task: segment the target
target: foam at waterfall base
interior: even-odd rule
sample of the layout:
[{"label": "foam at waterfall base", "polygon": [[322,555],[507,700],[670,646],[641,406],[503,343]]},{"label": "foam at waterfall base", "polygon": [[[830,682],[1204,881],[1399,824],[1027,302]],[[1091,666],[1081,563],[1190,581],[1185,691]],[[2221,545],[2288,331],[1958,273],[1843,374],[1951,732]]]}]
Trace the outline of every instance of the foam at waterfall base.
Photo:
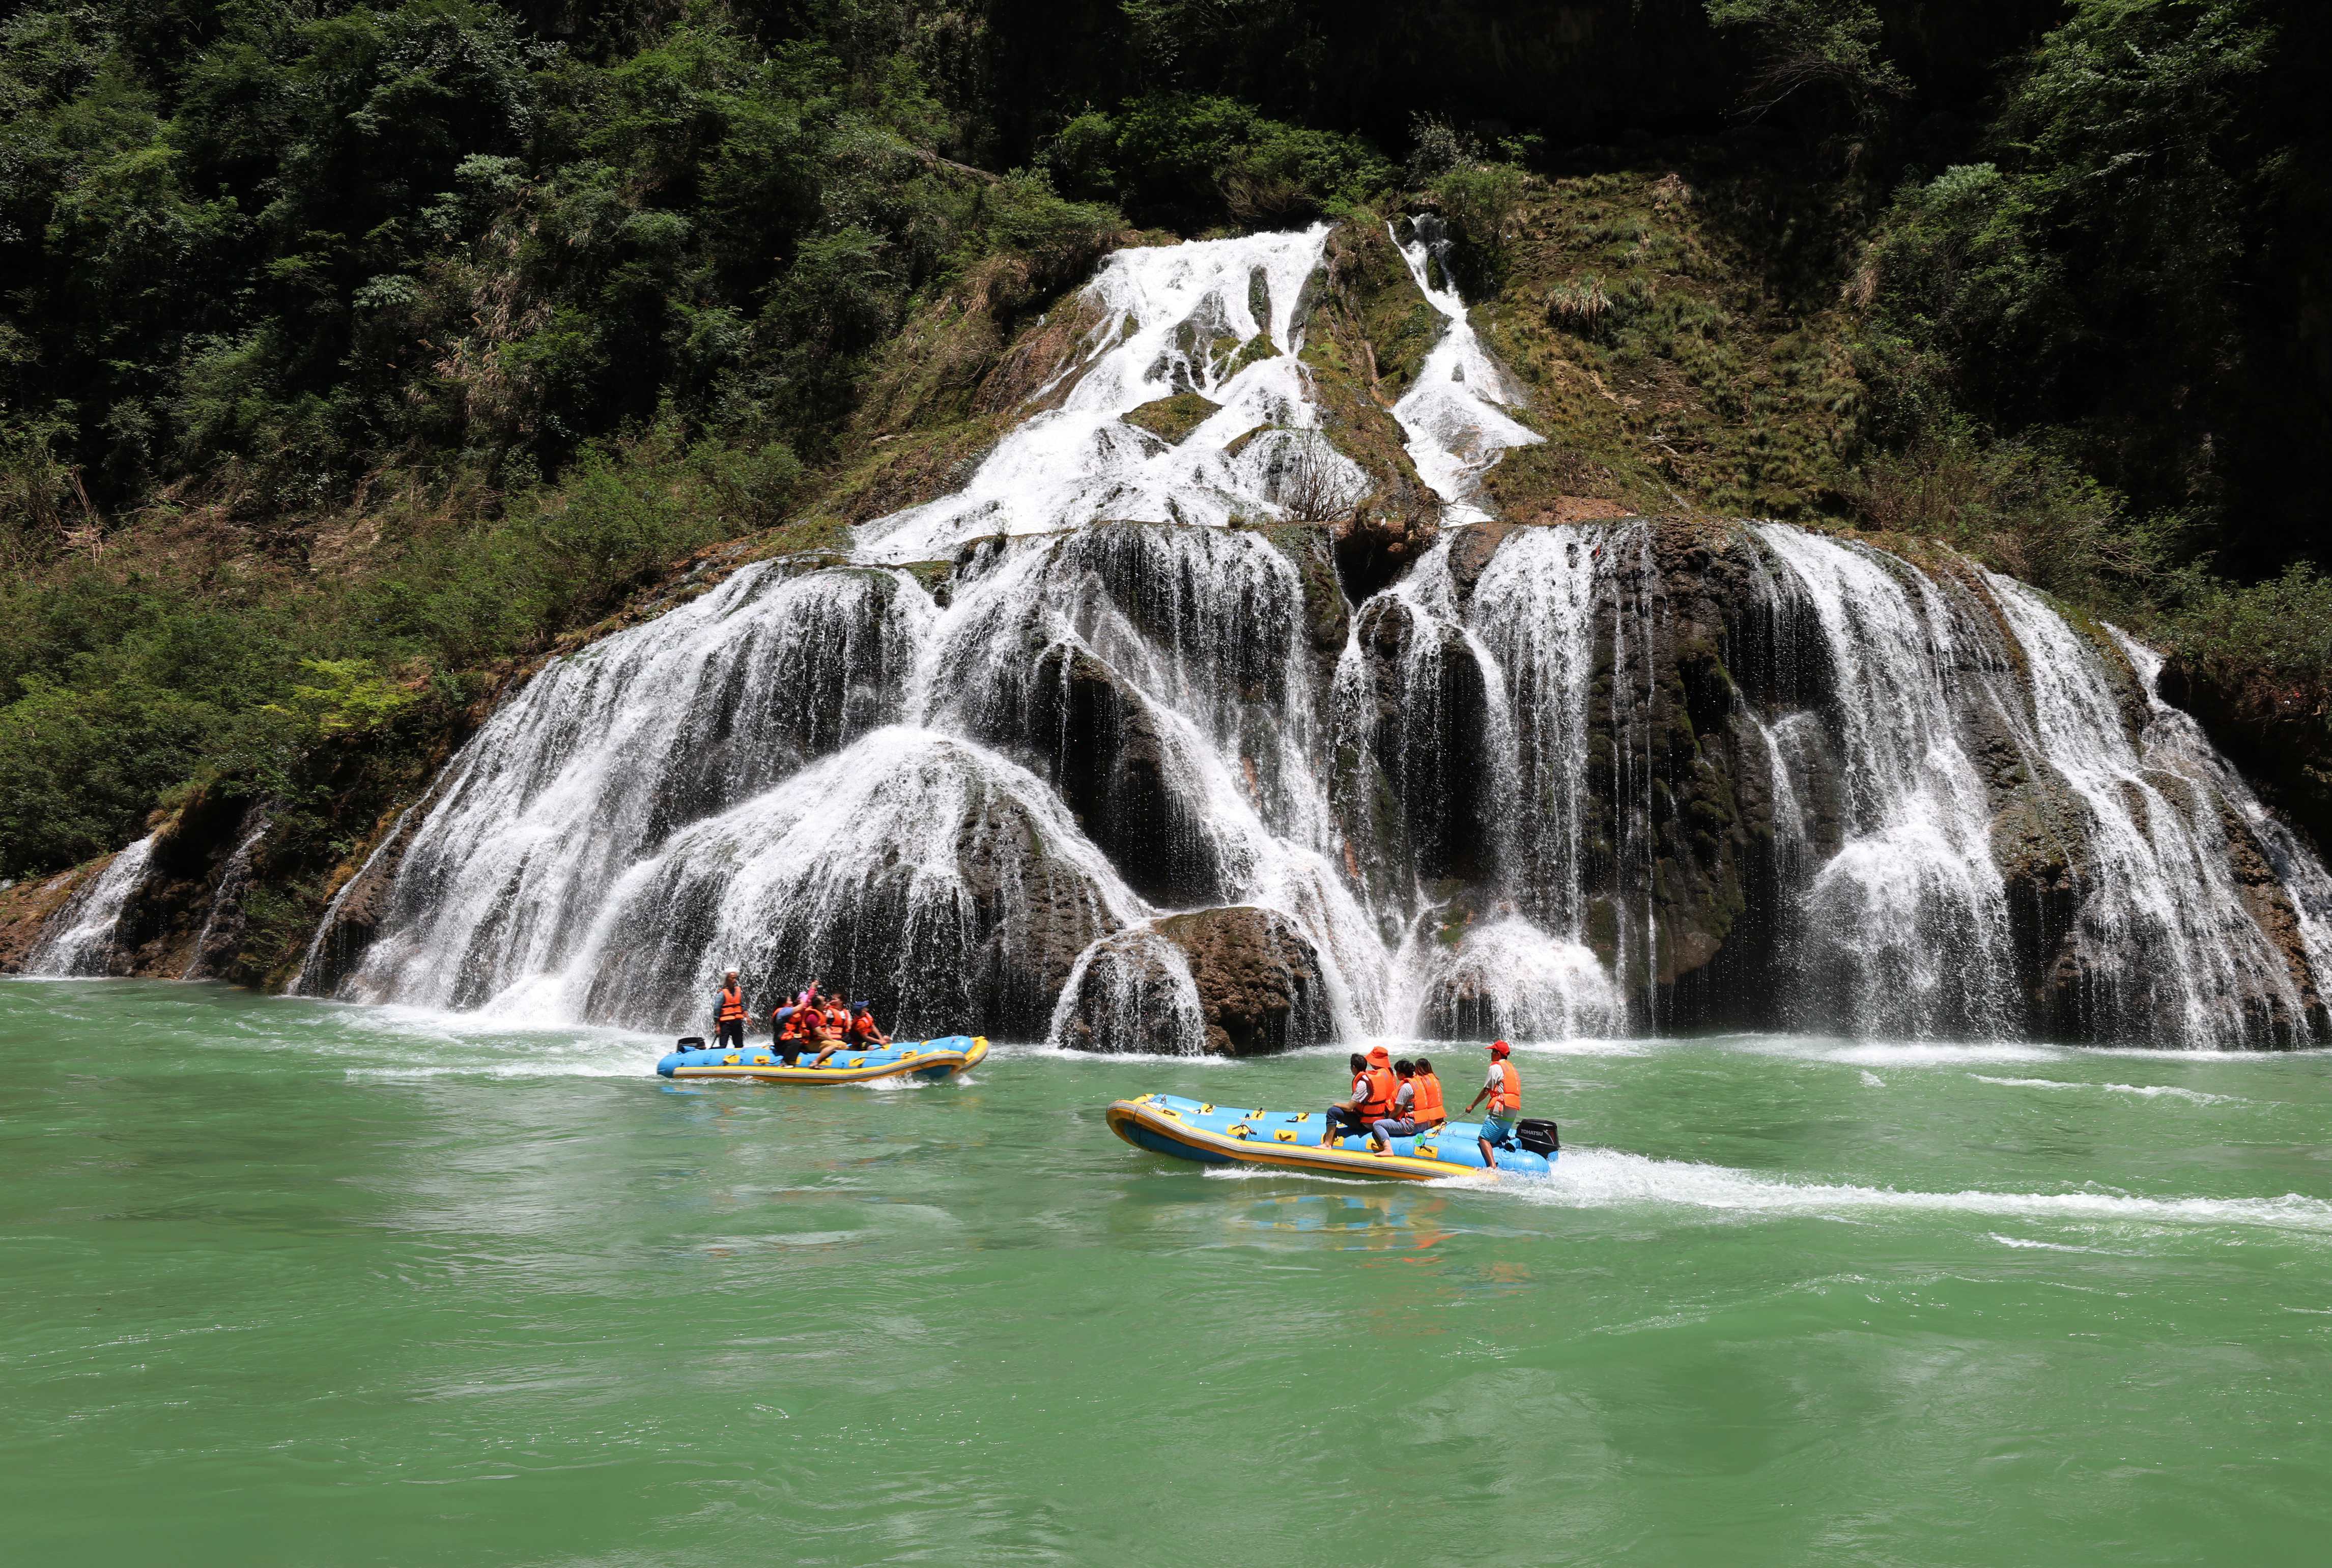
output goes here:
[{"label": "foam at waterfall base", "polygon": [[1604,965],[1582,943],[1554,937],[1516,915],[1467,932],[1453,950],[1430,938],[1411,941],[1400,963],[1413,977],[1410,990],[1420,998],[1416,1024],[1420,1032],[1462,1037],[1495,1032],[1511,1038],[1563,1038],[1614,1032],[1625,1021],[1626,1010]]}]

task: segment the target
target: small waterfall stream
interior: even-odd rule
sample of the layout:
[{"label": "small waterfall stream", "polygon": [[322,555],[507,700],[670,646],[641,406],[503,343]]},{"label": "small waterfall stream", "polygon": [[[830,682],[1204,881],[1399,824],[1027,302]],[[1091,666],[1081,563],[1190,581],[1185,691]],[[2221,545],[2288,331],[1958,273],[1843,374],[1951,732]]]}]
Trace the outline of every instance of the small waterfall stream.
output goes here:
[{"label": "small waterfall stream", "polygon": [[1454,523],[1488,521],[1491,514],[1477,505],[1477,480],[1508,450],[1544,440],[1506,412],[1523,400],[1519,389],[1481,341],[1448,271],[1448,244],[1436,217],[1417,218],[1408,242],[1391,234],[1422,296],[1448,323],[1410,386],[1392,409],[1408,437],[1407,449],[1421,480],[1446,502],[1444,520]]},{"label": "small waterfall stream", "polygon": [[[959,492],[864,525],[857,535],[860,559],[884,563],[944,559],[975,538],[1049,531],[1107,519],[1221,525],[1236,518],[1278,518],[1291,443],[1319,425],[1308,371],[1300,359],[1306,282],[1316,273],[1330,229],[1324,223],[1305,231],[1124,250],[1111,255],[1077,301],[1093,320],[1077,357],[1029,401],[1037,408],[1004,436]],[[1201,398],[1212,410],[1178,442],[1127,423],[1125,416],[1146,404],[1185,393]],[[1327,483],[1355,499],[1371,487],[1363,470],[1331,451]]]},{"label": "small waterfall stream", "polygon": [[144,879],[156,841],[151,834],[123,848],[96,878],[74,892],[55,916],[26,962],[25,972],[38,975],[75,976],[108,974],[115,955],[116,938],[125,904]]},{"label": "small waterfall stream", "polygon": [[[1345,594],[1329,532],[1283,517],[1279,451],[1327,428],[1301,353],[1327,228],[1119,253],[1075,301],[1081,345],[958,492],[863,525],[855,565],[757,562],[659,617],[547,664],[479,730],[334,899],[294,985],[308,992],[559,1021],[693,1028],[719,971],[740,967],[755,991],[816,980],[867,998],[898,1028],[1182,1051],[1376,1035],[1531,1037],[1781,1023],[1884,1037],[2065,1037],[2217,1046],[2321,1038],[2332,966],[2332,877],[2154,688],[2154,655],[1953,556],[1913,560],[1778,523],[1509,525],[1486,521],[1475,487],[1499,454],[1535,439],[1420,232],[1400,247],[1421,295],[1448,324],[1397,414],[1415,464],[1444,502],[1439,542],[1358,603]],[[151,842],[123,852],[42,950],[51,968],[97,967]],[[1145,404],[1193,395],[1210,409],[1176,443],[1126,420]]]}]

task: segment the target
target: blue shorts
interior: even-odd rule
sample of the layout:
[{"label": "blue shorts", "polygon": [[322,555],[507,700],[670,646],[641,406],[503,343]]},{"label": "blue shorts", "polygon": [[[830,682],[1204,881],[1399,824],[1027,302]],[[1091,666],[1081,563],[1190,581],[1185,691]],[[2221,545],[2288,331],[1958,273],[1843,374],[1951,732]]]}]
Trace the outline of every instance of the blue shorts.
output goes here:
[{"label": "blue shorts", "polygon": [[1512,1146],[1515,1129],[1512,1120],[1493,1114],[1486,1114],[1480,1125],[1480,1138],[1495,1146]]}]

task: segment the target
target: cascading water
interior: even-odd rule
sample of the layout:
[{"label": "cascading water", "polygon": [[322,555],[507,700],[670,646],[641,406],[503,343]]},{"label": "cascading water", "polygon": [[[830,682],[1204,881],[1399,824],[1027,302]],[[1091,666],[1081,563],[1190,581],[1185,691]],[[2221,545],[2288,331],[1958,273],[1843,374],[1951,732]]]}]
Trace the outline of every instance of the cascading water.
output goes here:
[{"label": "cascading water", "polygon": [[244,897],[252,881],[254,852],[264,838],[272,824],[263,809],[251,814],[255,824],[248,828],[226,858],[215,883],[181,979],[196,979],[216,961],[215,939],[232,951],[234,932],[221,932],[222,916],[227,917],[231,926],[240,927]]},{"label": "cascading water", "polygon": [[[1076,361],[1030,400],[1060,404],[1035,413],[1005,436],[960,492],[863,525],[856,551],[866,561],[902,562],[947,558],[976,537],[1051,531],[1102,520],[1224,524],[1235,519],[1280,518],[1295,442],[1320,423],[1300,353],[1305,287],[1318,268],[1330,227],[1323,224],[1306,231],[1122,251],[1110,257],[1076,301],[1096,317]],[[1364,472],[1316,441],[1300,448],[1313,464],[1314,508],[1349,504],[1371,488]],[[1176,443],[1125,421],[1139,407],[1180,394],[1196,394],[1213,412]]]},{"label": "cascading water", "polygon": [[[1265,1048],[1331,1036],[1542,1037],[1775,1019],[1886,1036],[1985,1036],[2045,1026],[2091,1037],[2224,1043],[2316,1037],[2332,965],[2332,879],[2152,686],[2151,655],[2128,646],[2134,676],[2031,591],[1960,563],[1927,571],[1886,552],[1780,525],[1457,527],[1391,583],[1351,604],[1325,531],[1281,521],[1276,450],[1323,428],[1300,346],[1326,230],[1122,252],[1079,297],[1084,346],[958,493],[861,527],[858,566],[750,565],[690,603],[545,667],[480,730],[332,902],[297,984],[311,991],[556,1019],[694,1027],[722,968],[744,969],[757,994],[813,979],[870,999],[904,1031],[976,1028],[1097,1048]],[[1402,251],[1446,332],[1398,413],[1449,521],[1477,516],[1472,486],[1497,454],[1534,436],[1501,411],[1504,386],[1420,232]],[[1142,404],[1189,393],[1213,406],[1179,444],[1125,422]],[[111,941],[95,887],[50,943],[60,953]],[[136,848],[100,881],[135,879]]]},{"label": "cascading water", "polygon": [[2021,583],[1986,573],[1994,596],[2029,662],[2040,749],[2050,765],[2082,798],[2087,818],[2073,952],[2086,1005],[2129,1036],[2224,1045],[2303,1018],[2306,1008],[2289,970],[2241,897],[2219,813],[2221,792],[2206,779],[2142,759],[2132,741],[2121,696],[2109,682],[2102,651]]},{"label": "cascading water", "polygon": [[1982,776],[1964,746],[1958,701],[1987,684],[1976,675],[1985,654],[1935,582],[1894,559],[1784,527],[1764,524],[1754,531],[1795,578],[1819,619],[1837,686],[1830,714],[1842,766],[1844,844],[1813,874],[1802,902],[1811,996],[1844,1003],[1842,1017],[1859,1029],[1915,1034],[2007,1032],[2013,1018],[2006,889],[1991,855],[1991,808]]},{"label": "cascading water", "polygon": [[110,971],[115,954],[116,937],[126,903],[144,878],[157,840],[151,834],[119,851],[99,876],[74,894],[51,922],[51,928],[29,957],[24,969],[26,973],[59,976],[103,975]]},{"label": "cascading water", "polygon": [[1490,514],[1477,504],[1478,479],[1508,450],[1544,440],[1505,412],[1523,400],[1518,387],[1481,341],[1448,270],[1448,245],[1437,217],[1416,218],[1408,242],[1391,230],[1419,290],[1447,324],[1408,390],[1392,409],[1407,437],[1406,447],[1421,480],[1445,502],[1444,521],[1461,522],[1488,521]]},{"label": "cascading water", "polygon": [[789,578],[766,567],[750,567],[697,601],[550,665],[465,746],[404,855],[379,940],[346,988],[349,993],[469,1009],[562,971],[599,917],[607,893],[678,829],[749,798],[888,717],[932,603],[917,588],[893,573],[842,570]]},{"label": "cascading water", "polygon": [[2221,801],[2259,846],[2274,882],[2290,899],[2293,929],[2318,989],[2332,983],[2332,875],[2289,827],[2268,811],[2239,772],[2209,741],[2196,720],[2165,702],[2156,690],[2164,658],[2115,629],[2107,628],[2144,686],[2148,709],[2139,752],[2146,764],[2178,776]]}]

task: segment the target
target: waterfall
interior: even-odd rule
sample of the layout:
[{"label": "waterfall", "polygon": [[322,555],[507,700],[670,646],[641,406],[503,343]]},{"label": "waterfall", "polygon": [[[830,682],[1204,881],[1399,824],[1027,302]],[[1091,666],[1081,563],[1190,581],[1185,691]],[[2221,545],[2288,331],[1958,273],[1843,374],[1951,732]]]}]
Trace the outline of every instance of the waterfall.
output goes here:
[{"label": "waterfall", "polygon": [[2008,1033],[2014,1026],[2005,885],[1991,855],[1991,808],[1983,776],[1965,746],[1957,703],[1967,689],[1985,690],[1980,673],[1985,655],[1969,625],[1929,577],[1870,550],[1770,524],[1754,530],[1814,607],[1835,676],[1836,696],[1827,714],[1841,760],[1845,842],[1814,874],[1800,896],[1812,973],[1801,985],[1828,1013],[1860,1031],[1926,1036],[1940,1032]]},{"label": "waterfall", "polygon": [[[272,825],[263,808],[257,808],[246,818],[255,823],[230,852],[216,878],[186,963],[179,978],[187,980],[197,979],[210,960],[210,950],[223,913],[227,913],[235,926],[241,923],[243,901],[253,877],[253,853]],[[231,953],[234,943],[231,933],[225,943]]]},{"label": "waterfall", "polygon": [[1079,955],[1061,991],[1046,1031],[1048,1041],[1066,1042],[1076,1039],[1080,1029],[1089,1037],[1076,1040],[1083,1048],[1111,1050],[1134,1049],[1191,1056],[1200,1055],[1206,1032],[1203,1004],[1184,952],[1152,927],[1145,926],[1102,938]]},{"label": "waterfall", "polygon": [[1999,605],[2029,661],[2040,748],[2050,766],[2080,796],[2088,818],[2075,948],[2087,1004],[2127,1033],[2165,1039],[2228,1044],[2274,1021],[2250,1014],[2264,1002],[2287,1024],[2305,1010],[2289,970],[2241,897],[2220,818],[2218,791],[2207,779],[2143,759],[2131,741],[2123,703],[2109,680],[2103,652],[2023,585],[1986,573]]},{"label": "waterfall", "polygon": [[1519,389],[1481,341],[1469,320],[1467,308],[1448,279],[1447,258],[1449,248],[1438,219],[1428,215],[1414,220],[1411,239],[1404,242],[1388,226],[1419,290],[1446,324],[1410,387],[1392,410],[1407,438],[1405,446],[1422,481],[1445,502],[1445,522],[1487,521],[1491,515],[1477,504],[1477,480],[1508,450],[1544,440],[1505,412],[1523,401]]},{"label": "waterfall", "polygon": [[[1105,520],[1183,522],[1220,526],[1237,519],[1278,519],[1301,436],[1320,423],[1300,353],[1306,285],[1318,270],[1330,226],[1324,223],[1306,231],[1125,250],[1113,254],[1074,303],[1093,320],[1076,359],[1028,401],[1038,408],[1005,435],[959,492],[862,525],[856,543],[860,559],[888,563],[944,559],[975,538],[1051,531]],[[1314,468],[1314,507],[1356,500],[1371,487],[1367,475],[1348,459],[1315,441],[1299,450]],[[1125,420],[1144,405],[1180,395],[1195,396],[1209,410],[1198,425],[1175,442]]]},{"label": "waterfall", "polygon": [[143,882],[157,839],[150,834],[120,850],[100,875],[75,892],[54,916],[24,965],[26,973],[62,976],[103,975],[110,972],[116,956],[116,937],[128,901]]},{"label": "waterfall", "polygon": [[[1888,1037],[2062,1036],[2192,1045],[2295,1043],[2332,1033],[2332,876],[2154,686],[2154,655],[1944,550],[1911,559],[1779,523],[1501,525],[1480,520],[1479,475],[1527,432],[1421,224],[1401,253],[1444,330],[1396,414],[1452,525],[1400,575],[1352,603],[1330,531],[1285,516],[1285,454],[1323,424],[1302,349],[1326,229],[1120,252],[1066,305],[1077,345],[958,492],[861,526],[855,565],[758,562],[655,618],[548,664],[505,699],[333,897],[294,985],[311,993],[566,1021],[693,1029],[722,970],[741,969],[757,998],[813,980],[868,999],[903,1033],[971,1028],[1089,1048],[1267,1049],[1330,1037],[1535,1037],[1787,1023]],[[55,921],[45,967],[100,970],[152,841],[129,848]],[[1166,397],[1192,399],[1176,443],[1127,417]]]},{"label": "waterfall", "polygon": [[460,751],[435,805],[406,846],[383,925],[394,933],[371,947],[347,993],[470,1008],[563,968],[590,929],[607,890],[679,827],[741,802],[889,718],[929,598],[896,573],[843,569],[789,578],[768,564],[745,568],[702,598],[550,665]]},{"label": "waterfall", "polygon": [[2257,841],[2274,880],[2290,898],[2295,931],[2319,987],[2332,984],[2332,875],[2286,824],[2269,812],[2232,765],[2211,745],[2198,722],[2160,699],[2156,686],[2164,661],[2160,655],[2109,626],[2108,631],[2143,684],[2148,711],[2140,755],[2147,762],[2212,792]]},{"label": "waterfall", "polygon": [[[2034,988],[2071,974],[2087,998],[2070,1027],[2098,1037],[2222,1042],[2314,1029],[2332,884],[2187,727],[2088,639],[2028,589],[1974,571],[1937,574],[1873,549],[1769,523],[1724,531],[1725,568],[1687,565],[1644,521],[1449,533],[1405,575],[1348,611],[1341,645],[1318,641],[1333,584],[1319,535],[1118,522],[988,540],[963,552],[941,605],[904,571],[750,567],[693,603],[544,668],[454,759],[401,853],[370,945],[320,984],[337,995],[671,1028],[692,1026],[720,970],[737,966],[761,990],[817,979],[874,999],[910,1030],[974,1025],[1095,1048],[1199,1049],[1210,1025],[1177,913],[1239,905],[1270,913],[1318,974],[1334,1034],[1534,1037],[1659,1028],[1680,986],[1727,940],[1689,895],[1692,878],[1767,876],[1772,891],[1710,894],[1706,907],[1761,911],[1773,959],[1745,982],[1804,1025],[1908,1037],[2002,1036],[2031,1024]],[[2079,916],[2021,940],[1993,836],[2014,804],[2080,798]],[[2235,883],[2233,830],[2276,861],[2307,975],[2284,963]],[[1730,695],[1685,693],[1678,647],[1713,613],[1737,672]],[[1713,769],[1735,769],[1763,814],[1726,829],[1690,791]],[[2179,946],[2198,949],[2193,973],[2139,980],[2134,971]],[[1726,872],[1719,829],[1771,847]]]}]

